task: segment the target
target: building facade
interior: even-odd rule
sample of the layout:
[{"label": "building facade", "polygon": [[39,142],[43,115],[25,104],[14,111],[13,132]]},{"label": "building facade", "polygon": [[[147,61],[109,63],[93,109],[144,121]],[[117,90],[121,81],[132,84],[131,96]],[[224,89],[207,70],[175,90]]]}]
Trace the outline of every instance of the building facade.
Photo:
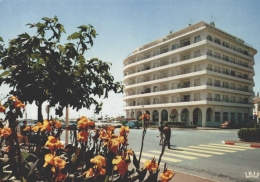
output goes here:
[{"label": "building facade", "polygon": [[124,66],[123,70],[124,76],[123,80],[124,86],[124,100],[126,104],[124,108],[127,118],[134,118],[138,119],[144,111],[150,114],[152,120],[157,124],[161,121],[185,122],[189,125],[208,126],[213,126],[218,127],[224,121],[229,120],[233,120],[238,123],[248,119],[253,114],[254,80],[254,55],[258,52],[242,40],[215,27],[214,23],[201,22],[189,26],[177,32],[172,33],[138,48],[123,61]]}]

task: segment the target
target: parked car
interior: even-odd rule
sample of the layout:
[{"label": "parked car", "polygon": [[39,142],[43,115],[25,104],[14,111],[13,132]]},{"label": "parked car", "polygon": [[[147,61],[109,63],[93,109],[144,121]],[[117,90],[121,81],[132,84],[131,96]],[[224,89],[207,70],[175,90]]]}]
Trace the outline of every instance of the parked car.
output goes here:
[{"label": "parked car", "polygon": [[95,122],[95,127],[99,128],[106,127],[110,125],[110,123],[109,123],[105,120],[98,120],[96,121]]},{"label": "parked car", "polygon": [[240,128],[254,128],[255,123],[253,122],[255,121],[244,121],[239,124]]},{"label": "parked car", "polygon": [[234,121],[226,121],[220,125],[220,128],[239,128],[239,125]]},{"label": "parked car", "polygon": [[140,127],[139,122],[136,120],[130,120],[124,125],[127,126],[130,128],[135,128],[139,129]]},{"label": "parked car", "polygon": [[113,121],[111,122],[111,126],[112,126],[116,128],[120,128],[122,125],[123,124],[119,121]]}]

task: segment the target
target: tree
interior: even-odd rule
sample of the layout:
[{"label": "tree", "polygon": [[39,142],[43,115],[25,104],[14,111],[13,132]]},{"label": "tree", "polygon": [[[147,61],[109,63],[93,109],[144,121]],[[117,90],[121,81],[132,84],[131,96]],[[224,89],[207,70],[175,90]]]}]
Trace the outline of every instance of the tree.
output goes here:
[{"label": "tree", "polygon": [[[56,15],[54,18],[42,18],[43,22],[33,23],[26,24],[32,28],[37,28],[36,35],[31,36],[27,33],[20,34],[15,38],[10,41],[7,48],[2,44],[0,44],[0,61],[3,71],[0,76],[0,85],[4,84],[8,84],[12,89],[10,93],[16,96],[22,101],[31,104],[34,100],[38,108],[38,120],[41,121],[43,120],[41,111],[43,102],[48,101],[51,108],[54,107],[57,115],[62,116],[62,112],[65,107],[69,106],[74,109],[78,110],[84,107],[89,109],[93,103],[95,106],[95,113],[100,113],[102,106],[102,101],[100,104],[95,98],[95,96],[107,98],[109,90],[118,93],[122,92],[122,86],[121,82],[115,82],[113,77],[109,72],[111,63],[104,62],[95,57],[87,61],[84,56],[85,52],[93,45],[93,38],[96,38],[97,33],[92,25],[83,25],[78,27],[79,31],[75,32],[68,36],[65,44],[60,43],[62,33],[66,33],[63,25],[58,22]],[[4,41],[0,36],[0,42]]]}]

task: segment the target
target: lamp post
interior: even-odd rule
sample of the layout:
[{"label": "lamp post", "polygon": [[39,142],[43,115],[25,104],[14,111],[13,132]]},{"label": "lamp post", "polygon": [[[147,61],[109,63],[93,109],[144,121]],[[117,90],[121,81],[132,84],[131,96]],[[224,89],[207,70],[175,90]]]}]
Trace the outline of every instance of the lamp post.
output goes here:
[{"label": "lamp post", "polygon": [[[144,130],[144,117],[142,120],[142,126]],[[144,105],[142,105],[142,114],[143,116],[143,111]]]},{"label": "lamp post", "polygon": [[[68,121],[69,113],[69,109],[67,105],[66,110],[66,128],[68,127]],[[66,129],[65,137],[65,141],[67,145],[68,143],[68,130]]]}]

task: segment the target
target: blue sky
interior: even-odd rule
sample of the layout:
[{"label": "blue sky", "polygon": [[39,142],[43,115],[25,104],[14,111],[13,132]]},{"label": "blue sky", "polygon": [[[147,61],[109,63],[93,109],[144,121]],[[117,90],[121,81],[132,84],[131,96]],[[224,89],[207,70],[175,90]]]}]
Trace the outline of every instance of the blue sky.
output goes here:
[{"label": "blue sky", "polygon": [[[42,17],[53,17],[57,15],[60,23],[64,25],[67,33],[62,41],[66,41],[67,36],[77,30],[77,26],[89,24],[93,25],[99,35],[94,41],[94,45],[85,55],[86,58],[96,57],[104,61],[112,63],[111,72],[116,81],[122,81],[123,75],[122,71],[123,65],[123,61],[133,50],[142,45],[169,34],[170,30],[177,31],[186,27],[191,23],[193,24],[201,21],[210,22],[213,15],[216,27],[242,39],[247,43],[253,46],[256,50],[260,51],[260,42],[259,38],[260,30],[260,13],[259,9],[260,5],[260,1],[256,0],[186,0],[86,0],[35,0],[31,1],[27,0],[0,0],[0,35],[6,43],[11,39],[22,33],[27,32],[32,34],[36,31],[31,29],[25,24],[40,22]],[[108,99],[103,100],[103,106],[102,115],[114,116],[121,115],[125,115],[123,108],[123,94],[116,94],[110,93]],[[256,81],[260,79],[259,69],[260,67],[259,59],[260,57],[259,52],[255,57],[255,83],[254,92],[260,92],[260,84]],[[89,111],[83,108],[80,113],[70,109],[70,117],[75,118],[82,114],[88,117],[93,117],[93,110]],[[27,118],[36,118],[37,114],[35,106],[27,106]],[[7,87],[2,86],[0,89],[0,94],[6,94],[8,91]],[[52,116],[55,117],[54,113],[52,110]],[[43,116],[46,117],[45,111]]]}]

